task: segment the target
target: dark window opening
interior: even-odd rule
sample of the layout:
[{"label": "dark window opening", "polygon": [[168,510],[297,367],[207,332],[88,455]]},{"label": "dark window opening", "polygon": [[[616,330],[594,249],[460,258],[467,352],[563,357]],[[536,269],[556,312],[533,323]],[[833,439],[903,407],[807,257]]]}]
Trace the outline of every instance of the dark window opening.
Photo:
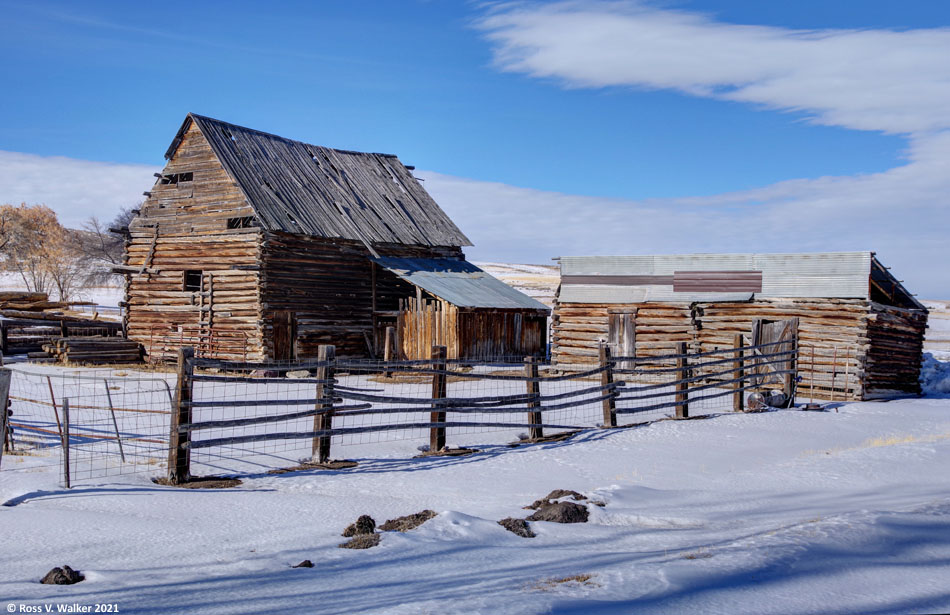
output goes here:
[{"label": "dark window opening", "polygon": [[245,217],[228,218],[227,223],[227,229],[233,229],[250,228],[254,226],[254,216],[247,216]]},{"label": "dark window opening", "polygon": [[202,271],[198,270],[187,270],[183,272],[183,290],[187,292],[200,292],[202,285]]},{"label": "dark window opening", "polygon": [[188,172],[184,173],[178,173],[163,175],[161,178],[161,185],[176,185],[180,183],[193,181],[193,172]]}]

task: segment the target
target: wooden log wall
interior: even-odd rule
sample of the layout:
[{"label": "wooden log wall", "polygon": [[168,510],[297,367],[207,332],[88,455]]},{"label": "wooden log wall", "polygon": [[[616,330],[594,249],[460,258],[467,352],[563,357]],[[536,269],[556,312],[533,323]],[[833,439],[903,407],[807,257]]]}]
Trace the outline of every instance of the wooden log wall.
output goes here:
[{"label": "wooden log wall", "polygon": [[[290,311],[295,314],[297,326],[297,358],[315,358],[320,345],[335,345],[340,357],[366,357],[373,355],[375,335],[372,285],[375,278],[378,288],[377,309],[395,309],[398,296],[415,295],[414,288],[379,267],[374,271],[368,250],[359,242],[344,240],[333,240],[280,233],[267,233],[262,246],[262,272],[263,328],[266,352],[273,357],[273,316],[276,311]],[[414,258],[463,258],[460,248],[390,245],[375,245],[376,252],[388,256]]]},{"label": "wooden log wall", "polygon": [[473,360],[522,360],[527,356],[545,356],[547,316],[541,312],[516,310],[459,308],[444,301],[409,298],[404,300],[397,319],[397,338],[400,343],[400,359],[430,359],[432,346],[446,346],[447,358]]},{"label": "wooden log wall", "polygon": [[[167,179],[159,178],[137,216],[130,225],[125,264],[132,268],[126,276],[126,328],[129,339],[141,342],[150,358],[173,359],[180,344],[205,345],[205,353],[220,358],[238,360],[260,360],[264,358],[259,322],[261,318],[259,291],[260,244],[262,236],[259,228],[229,228],[228,220],[254,215],[242,193],[220,164],[200,131],[192,124],[174,155],[161,174],[166,177],[191,173],[192,180],[169,183]],[[199,290],[186,290],[184,277],[187,270],[202,271]]]},{"label": "wooden log wall", "polygon": [[919,379],[925,331],[927,327],[927,312],[887,306],[872,301],[870,308],[868,334],[870,345],[866,366],[867,386],[871,392],[897,391],[901,392],[919,394],[921,390]]},{"label": "wooden log wall", "polygon": [[[556,304],[552,329],[552,358],[561,369],[581,369],[595,362],[598,342],[609,340],[609,312],[621,309],[635,313],[636,353],[638,357],[672,353],[677,342],[686,342],[690,353],[732,348],[735,334],[742,334],[749,345],[752,324],[755,319],[780,320],[799,317],[799,372],[798,397],[805,399],[813,392],[817,399],[854,400],[864,399],[883,389],[911,392],[919,392],[917,381],[926,315],[920,311],[886,307],[865,300],[829,299],[759,299],[753,302],[728,302],[687,304],[649,303],[631,305],[603,304]],[[706,371],[722,371],[722,368],[710,368]]]}]

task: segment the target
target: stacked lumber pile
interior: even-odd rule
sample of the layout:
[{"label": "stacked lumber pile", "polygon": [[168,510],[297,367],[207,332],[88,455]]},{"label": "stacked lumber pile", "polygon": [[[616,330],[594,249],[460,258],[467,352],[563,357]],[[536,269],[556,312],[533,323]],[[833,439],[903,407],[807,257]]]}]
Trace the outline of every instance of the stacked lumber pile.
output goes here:
[{"label": "stacked lumber pile", "polygon": [[139,343],[121,338],[115,337],[68,337],[66,338],[56,338],[43,345],[43,349],[46,354],[60,362],[103,364],[137,362],[142,359],[142,349]]},{"label": "stacked lumber pile", "polygon": [[93,305],[93,302],[62,302],[50,301],[47,293],[42,293],[19,291],[0,291],[0,316],[17,319],[29,319],[58,321],[65,320],[87,320],[84,316],[68,313],[73,306]]}]

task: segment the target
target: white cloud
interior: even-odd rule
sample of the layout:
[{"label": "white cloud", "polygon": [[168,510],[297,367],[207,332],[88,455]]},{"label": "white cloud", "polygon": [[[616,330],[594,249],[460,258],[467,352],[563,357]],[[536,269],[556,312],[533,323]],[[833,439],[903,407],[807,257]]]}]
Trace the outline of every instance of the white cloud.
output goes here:
[{"label": "white cloud", "polygon": [[57,213],[61,223],[75,229],[91,216],[96,216],[107,222],[123,207],[133,206],[143,200],[142,192],[148,190],[154,183],[153,173],[160,171],[162,167],[90,161],[56,156],[49,157],[9,151],[0,151],[0,203],[21,204],[45,204]]},{"label": "white cloud", "polygon": [[856,129],[908,134],[950,129],[950,29],[884,30],[795,30],[775,27],[721,23],[699,14],[654,8],[639,2],[563,2],[552,4],[507,4],[478,23],[493,44],[495,64],[504,70],[557,79],[572,87],[630,86],[681,91],[690,95],[753,103],[776,109],[806,111],[816,122]]},{"label": "white cloud", "polygon": [[757,189],[705,197],[672,199],[626,200],[561,194],[417,171],[433,196],[476,245],[466,251],[473,259],[508,262],[547,262],[554,256],[589,254],[634,254],[700,252],[789,252],[874,250],[914,292],[929,298],[950,298],[950,269],[946,265],[950,224],[947,202],[950,191],[950,135],[929,141],[927,157],[885,172],[851,177],[827,177],[814,180],[792,180]]},{"label": "white cloud", "polygon": [[[882,173],[812,179],[792,179],[757,189],[708,197],[631,201],[576,197],[476,183],[433,175],[427,186],[476,242],[475,257],[520,260],[529,254],[648,253],[750,251],[875,250],[915,292],[932,297],[950,297],[950,272],[944,264],[950,223],[950,104],[950,29],[882,30],[803,30],[723,23],[701,14],[658,8],[642,2],[568,2],[549,4],[527,3],[502,4],[477,23],[493,46],[495,65],[502,70],[555,80],[570,88],[626,87],[673,90],[692,96],[749,103],[761,108],[802,112],[814,123],[903,135],[908,139],[907,163]],[[468,210],[470,203],[479,203],[477,213]]]}]

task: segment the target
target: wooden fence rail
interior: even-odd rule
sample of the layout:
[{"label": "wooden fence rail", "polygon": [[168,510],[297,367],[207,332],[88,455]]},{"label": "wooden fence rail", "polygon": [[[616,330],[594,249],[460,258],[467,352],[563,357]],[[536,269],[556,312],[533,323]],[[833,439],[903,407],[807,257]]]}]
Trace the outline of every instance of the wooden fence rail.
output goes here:
[{"label": "wooden fence rail", "polygon": [[[674,353],[660,357],[612,357],[606,345],[601,345],[598,367],[570,374],[542,373],[534,357],[525,358],[521,373],[502,374],[452,369],[461,362],[446,359],[442,347],[433,347],[430,360],[374,363],[336,360],[332,346],[321,347],[318,360],[298,363],[231,363],[208,359],[196,359],[191,349],[183,349],[179,356],[178,378],[169,439],[168,479],[174,483],[186,482],[190,475],[190,451],[255,442],[310,439],[313,461],[329,462],[332,436],[419,429],[429,430],[429,450],[436,453],[446,446],[446,429],[468,427],[526,429],[531,439],[541,439],[547,431],[590,429],[591,425],[576,425],[545,422],[545,412],[596,407],[603,417],[602,427],[616,427],[619,416],[664,409],[671,410],[675,418],[689,418],[690,404],[732,395],[734,409],[742,409],[745,391],[761,390],[767,379],[781,378],[784,387],[795,380],[795,349],[774,351],[774,344],[743,346],[737,337],[736,347],[689,355],[684,344],[678,345]],[[194,382],[227,383],[290,383],[313,386],[313,394],[293,399],[192,400]],[[343,373],[372,373],[382,378],[431,376],[431,395],[410,397],[385,394],[336,383],[336,374]],[[449,380],[503,380],[524,382],[524,393],[460,397],[447,395]],[[194,439],[195,432],[210,429],[274,424],[313,416],[313,427],[307,431],[294,430]],[[285,409],[261,416],[194,421],[193,409],[250,407],[307,406],[289,413]],[[234,371],[263,370],[267,371],[316,370],[316,377],[291,380],[267,375],[263,377],[197,374],[194,369],[211,367]],[[334,426],[334,419],[365,415],[384,416],[428,412],[429,421],[406,421],[350,427]],[[541,384],[571,381],[591,383],[576,390],[543,394]],[[465,419],[472,413],[513,417],[511,421]],[[657,366],[658,361],[675,362],[674,367]],[[451,413],[462,420],[448,420]],[[710,366],[718,369],[703,374]]]}]

